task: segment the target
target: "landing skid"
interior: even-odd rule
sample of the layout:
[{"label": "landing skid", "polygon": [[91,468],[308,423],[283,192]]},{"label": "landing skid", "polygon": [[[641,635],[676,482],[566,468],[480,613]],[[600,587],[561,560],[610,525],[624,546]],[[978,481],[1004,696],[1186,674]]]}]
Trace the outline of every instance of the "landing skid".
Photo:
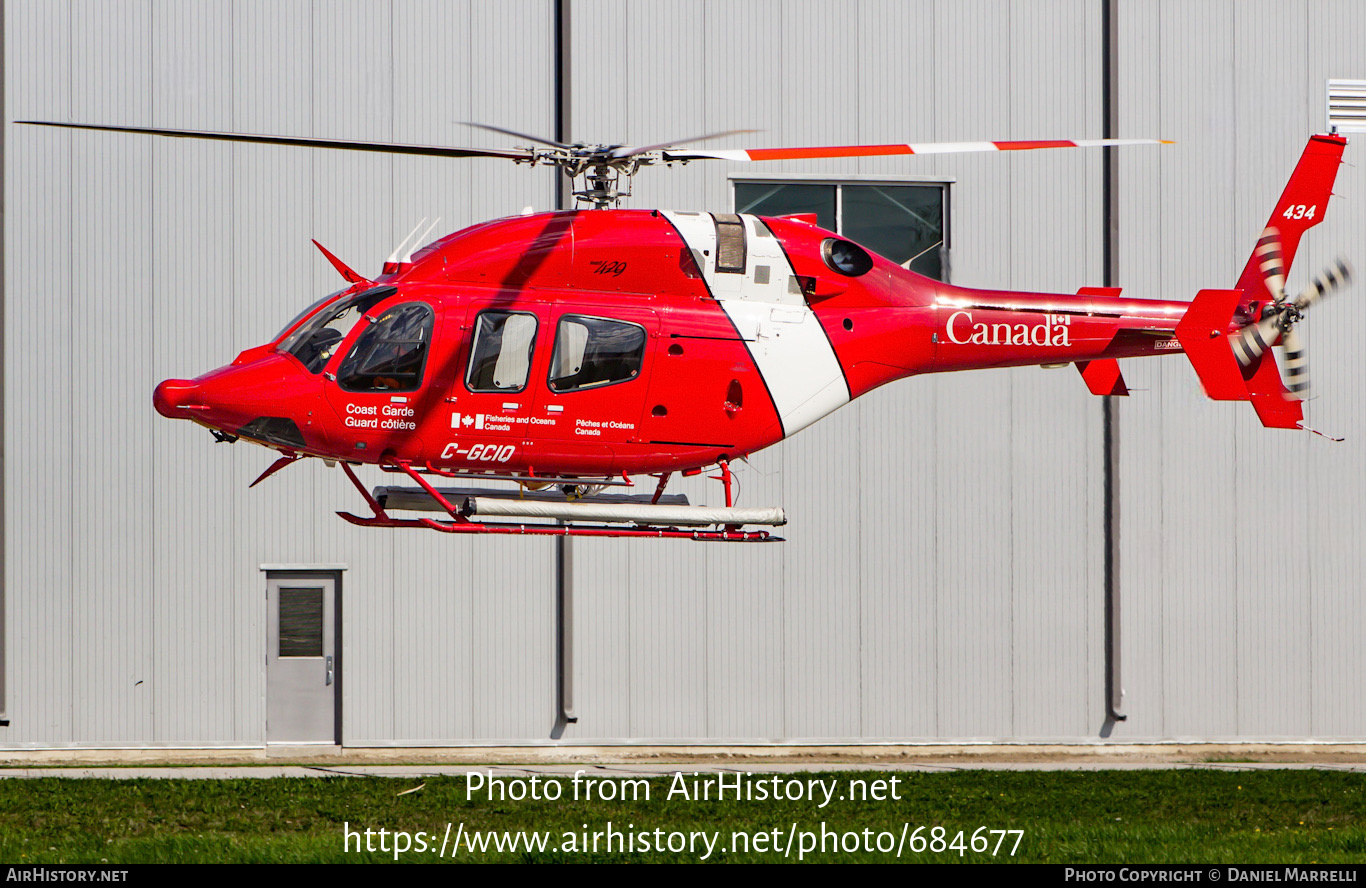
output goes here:
[{"label": "landing skid", "polygon": [[[353,524],[366,527],[425,528],[447,533],[565,536],[673,538],[720,542],[779,542],[783,539],[765,530],[742,530],[745,524],[761,523],[770,525],[786,523],[781,510],[734,509],[729,468],[723,463],[718,478],[725,484],[726,508],[688,507],[685,497],[662,495],[670,475],[662,475],[653,496],[591,495],[576,499],[532,493],[520,497],[514,490],[437,489],[423,476],[429,473],[402,462],[382,466],[387,471],[403,473],[418,484],[418,488],[378,488],[375,494],[365,488],[348,463],[341,463],[343,471],[365,499],[372,513],[369,517],[339,511],[337,515]],[[501,503],[505,506],[521,503],[543,521],[487,521],[478,511]],[[629,478],[600,480],[508,478],[524,484],[570,484],[584,488],[631,486]],[[388,513],[391,508],[443,512],[447,518],[395,518]],[[472,481],[489,480],[489,476],[459,474],[431,469],[430,473]],[[573,520],[576,511],[594,516],[595,524]],[[668,521],[652,521],[654,514],[668,517]]]}]

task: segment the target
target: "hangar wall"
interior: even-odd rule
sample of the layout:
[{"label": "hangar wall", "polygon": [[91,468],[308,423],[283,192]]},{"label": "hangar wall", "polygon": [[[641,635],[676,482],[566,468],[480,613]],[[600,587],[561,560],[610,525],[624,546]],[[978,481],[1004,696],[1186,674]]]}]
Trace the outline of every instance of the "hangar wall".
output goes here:
[{"label": "hangar wall", "polygon": [[[1366,557],[1353,532],[1366,510],[1366,400],[1362,355],[1352,342],[1366,314],[1359,286],[1318,306],[1304,326],[1317,395],[1305,408],[1307,424],[1347,439],[1339,445],[1311,435],[1267,432],[1243,405],[1207,402],[1180,361],[1127,362],[1131,388],[1145,389],[1123,405],[1121,448],[1126,679],[1131,716],[1114,736],[1362,737],[1366,708],[1355,689],[1366,664],[1362,591]],[[1366,31],[1366,8],[1353,2],[1168,4],[1127,0],[1120,4],[1124,46],[1119,106],[1125,131],[1160,131],[1179,143],[1168,151],[1126,158],[1121,168],[1121,277],[1131,293],[1176,294],[1235,282],[1310,132],[1323,132],[1326,79],[1366,77],[1360,50]],[[1296,291],[1340,252],[1360,267],[1366,254],[1366,211],[1359,135],[1347,149],[1326,220],[1304,239],[1288,285]]]},{"label": "hangar wall", "polygon": [[[1105,723],[1101,408],[1073,372],[989,371],[901,382],[861,399],[741,469],[742,504],[782,503],[792,519],[782,546],[720,546],[642,541],[575,540],[577,725],[555,726],[552,542],[354,529],[331,513],[356,504],[340,473],[305,464],[245,489],[271,459],[259,447],[213,447],[201,429],[159,419],[148,403],[156,380],[222,365],[337,284],[310,237],[367,271],[423,216],[442,216],[445,231],[555,200],[551,173],[488,160],[442,161],[44,130],[6,123],[5,420],[6,746],[261,745],[264,741],[265,563],[344,565],[343,741],[348,745],[594,742],[1355,738],[1366,732],[1366,715],[1347,684],[1362,670],[1355,585],[1363,557],[1348,532],[1363,512],[1359,360],[1349,341],[1361,308],[1350,296],[1323,305],[1307,330],[1321,393],[1308,415],[1347,443],[1261,430],[1248,408],[1207,402],[1183,361],[1125,362],[1134,396],[1120,410],[1125,723]],[[641,143],[731,128],[763,129],[719,146],[1101,136],[1101,6],[1072,0],[1019,4],[980,0],[740,3],[572,0],[572,136]],[[536,133],[553,133],[552,2],[353,2],[9,2],[5,3],[5,104],[10,120],[33,118],[453,144],[512,144],[454,124],[469,119]],[[1174,4],[1120,0],[1120,135],[1177,138],[1178,146],[1120,156],[1120,277],[1130,294],[1165,298],[1234,280],[1309,132],[1320,130],[1323,79],[1352,76],[1366,15],[1348,2]],[[1102,281],[1101,159],[1095,151],[805,162],[778,168],[840,177],[871,173],[951,177],[952,275],[958,284],[1067,291]],[[633,205],[728,210],[726,163],[644,172]],[[1306,239],[1294,282],[1340,249],[1363,261],[1361,212],[1347,199]],[[1360,187],[1346,167],[1337,192]],[[694,500],[716,493],[689,481]]]}]

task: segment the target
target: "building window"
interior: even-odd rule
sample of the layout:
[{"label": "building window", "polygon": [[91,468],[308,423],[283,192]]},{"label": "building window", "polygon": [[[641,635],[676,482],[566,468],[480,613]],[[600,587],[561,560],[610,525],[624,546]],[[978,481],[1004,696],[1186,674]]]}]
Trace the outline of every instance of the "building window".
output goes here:
[{"label": "building window", "polygon": [[278,657],[324,657],[324,620],[325,608],[324,587],[289,587],[281,586],[278,591],[279,626],[278,641]]},{"label": "building window", "polygon": [[819,226],[836,232],[889,259],[927,277],[945,281],[947,274],[945,255],[947,244],[947,182],[811,181],[774,179],[735,179],[734,202],[736,212],[769,216],[815,214]]}]

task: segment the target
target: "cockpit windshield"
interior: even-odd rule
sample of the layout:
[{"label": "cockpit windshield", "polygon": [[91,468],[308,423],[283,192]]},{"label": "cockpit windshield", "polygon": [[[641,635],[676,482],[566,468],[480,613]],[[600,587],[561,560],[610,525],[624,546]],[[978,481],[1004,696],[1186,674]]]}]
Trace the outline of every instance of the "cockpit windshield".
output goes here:
[{"label": "cockpit windshield", "polygon": [[278,350],[292,355],[303,363],[309,373],[320,373],[353,326],[373,305],[397,292],[394,286],[372,288],[340,301],[319,311],[278,344]]},{"label": "cockpit windshield", "polygon": [[286,324],[270,341],[274,342],[278,340],[291,330],[300,322],[322,306],[339,296],[347,290],[338,290],[327,295],[311,304]]}]

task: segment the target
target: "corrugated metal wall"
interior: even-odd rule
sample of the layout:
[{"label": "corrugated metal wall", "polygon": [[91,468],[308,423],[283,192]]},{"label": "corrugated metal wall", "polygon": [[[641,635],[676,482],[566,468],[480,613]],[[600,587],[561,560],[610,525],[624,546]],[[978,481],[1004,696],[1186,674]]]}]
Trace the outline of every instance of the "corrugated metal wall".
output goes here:
[{"label": "corrugated metal wall", "polygon": [[[741,469],[742,504],[785,504],[793,521],[782,546],[719,546],[641,541],[575,540],[577,724],[555,730],[552,543],[356,529],[331,514],[357,504],[339,472],[302,465],[246,490],[270,459],[259,447],[213,447],[201,429],[157,418],[148,401],[157,379],[203,372],[264,338],[337,282],[307,238],[370,270],[422,216],[442,216],[443,231],[554,201],[551,174],[490,160],[444,161],[57,131],[6,125],[6,495],[9,719],[0,746],[264,743],[265,563],[344,563],[344,740],[348,745],[483,742],[1354,737],[1366,728],[1349,683],[1361,670],[1360,551],[1349,530],[1362,516],[1362,385],[1352,341],[1361,301],[1342,297],[1318,309],[1308,331],[1320,391],[1309,418],[1348,443],[1261,430],[1248,407],[1207,402],[1183,361],[1132,362],[1120,421],[1126,724],[1104,724],[1101,408],[1073,372],[991,371],[901,382],[864,398]],[[1101,136],[1100,5],[1082,1],[657,2],[573,0],[573,138],[643,143],[737,127],[765,130],[718,145]],[[11,119],[37,118],[451,144],[511,144],[453,123],[471,119],[535,133],[554,132],[551,2],[9,1],[6,5],[6,107]],[[1231,286],[1308,133],[1321,127],[1323,80],[1366,76],[1356,55],[1366,18],[1351,2],[1167,4],[1122,0],[1120,135],[1164,135],[1179,146],[1123,153],[1119,201],[1121,281],[1134,296],[1186,297],[1202,286]],[[960,284],[1068,291],[1101,281],[1102,196],[1099,154],[1054,152],[1023,156],[811,161],[778,168],[836,176],[897,173],[952,177],[952,277]],[[640,176],[634,205],[726,210],[728,164],[699,164]],[[1305,240],[1294,283],[1339,249],[1364,262],[1362,209],[1346,200]],[[1350,197],[1360,182],[1348,167],[1336,190]],[[694,500],[717,497],[704,481],[687,482]]]},{"label": "corrugated metal wall", "polygon": [[[1366,622],[1361,596],[1366,557],[1354,533],[1366,509],[1366,421],[1361,353],[1352,342],[1366,314],[1359,287],[1320,305],[1305,325],[1318,397],[1305,407],[1308,424],[1348,438],[1340,445],[1309,435],[1267,432],[1244,405],[1206,402],[1178,361],[1130,362],[1130,386],[1146,390],[1124,404],[1121,414],[1125,671],[1130,719],[1115,731],[1115,737],[1360,737],[1366,729],[1366,709],[1355,689],[1366,662],[1360,642]],[[1120,277],[1132,291],[1184,297],[1199,288],[1233,285],[1310,133],[1323,130],[1325,80],[1362,75],[1366,9],[1353,2],[1173,4],[1129,1],[1121,4],[1121,126],[1128,132],[1160,130],[1179,145],[1155,155],[1127,156],[1122,167]],[[1289,287],[1299,289],[1339,251],[1360,265],[1366,255],[1366,193],[1359,165],[1342,167],[1326,221],[1304,238]],[[1346,161],[1362,164],[1360,140],[1347,148]]]},{"label": "corrugated metal wall", "polygon": [[[340,283],[309,243],[310,236],[370,272],[422,216],[443,216],[444,231],[554,200],[551,174],[482,160],[457,163],[55,131],[7,125],[7,508],[10,728],[0,728],[0,745],[260,744],[264,741],[265,563],[344,563],[345,735],[348,742],[543,736],[553,697],[551,544],[482,540],[477,545],[420,534],[365,533],[331,514],[355,506],[342,475],[309,464],[245,489],[270,460],[260,448],[214,447],[201,428],[162,421],[150,408],[149,391],[161,377],[197,374],[266,339],[301,308]],[[550,122],[551,24],[545,2],[147,2],[75,2],[7,2],[7,108],[11,119],[53,119],[466,145],[473,135],[455,121],[485,120],[541,132]]]},{"label": "corrugated metal wall", "polygon": [[[786,545],[761,549],[576,542],[579,633],[594,632],[592,649],[617,649],[610,660],[585,660],[571,737],[784,738],[1062,737],[1094,735],[1099,726],[1101,580],[1099,408],[1072,374],[987,372],[904,383],[872,394],[754,460],[742,474],[745,503],[780,502],[790,510]],[[575,45],[582,46],[602,20],[615,23],[608,42],[628,49],[575,67],[575,132],[638,142],[734,127],[767,130],[730,141],[781,145],[1041,137],[1053,132],[1100,136],[1100,71],[1099,12],[1092,4],[846,3],[658,5],[575,3]],[[967,284],[1070,289],[1100,279],[1099,157],[893,159],[791,162],[791,172],[912,174],[952,176],[954,280]],[[651,171],[638,180],[638,205],[725,208],[725,171],[695,163],[680,174]],[[609,78],[635,85],[620,103],[590,103]],[[702,81],[705,96],[689,95],[685,86]]]}]

